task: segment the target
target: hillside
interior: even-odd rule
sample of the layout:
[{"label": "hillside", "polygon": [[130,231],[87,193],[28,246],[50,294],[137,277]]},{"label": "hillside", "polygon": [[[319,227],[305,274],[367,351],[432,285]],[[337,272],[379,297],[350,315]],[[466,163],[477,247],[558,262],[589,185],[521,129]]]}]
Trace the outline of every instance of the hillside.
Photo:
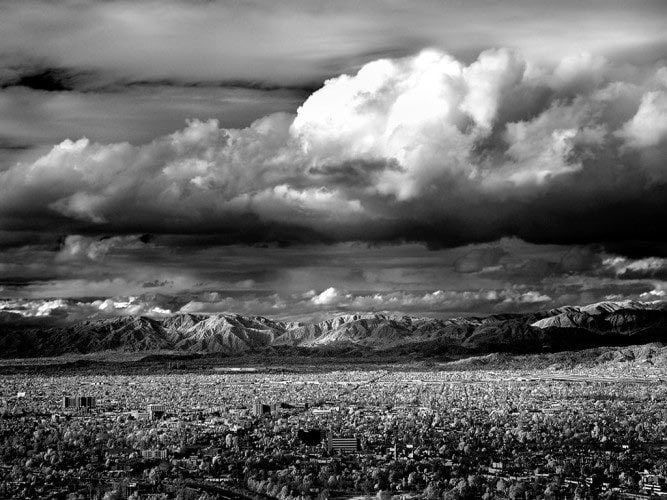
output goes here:
[{"label": "hillside", "polygon": [[165,318],[124,316],[78,322],[68,326],[48,327],[15,318],[0,323],[0,354],[6,358],[84,354],[103,351],[138,352],[163,350],[190,353],[205,353],[232,356],[266,351],[307,353],[346,352],[351,356],[370,351],[377,352],[468,355],[496,352],[526,353],[559,351],[609,345],[625,345],[667,341],[667,307],[666,303],[605,302],[581,307],[566,307],[533,313],[442,320],[377,314],[344,315],[317,323],[275,321],[265,317],[230,314],[205,315],[178,314]]}]

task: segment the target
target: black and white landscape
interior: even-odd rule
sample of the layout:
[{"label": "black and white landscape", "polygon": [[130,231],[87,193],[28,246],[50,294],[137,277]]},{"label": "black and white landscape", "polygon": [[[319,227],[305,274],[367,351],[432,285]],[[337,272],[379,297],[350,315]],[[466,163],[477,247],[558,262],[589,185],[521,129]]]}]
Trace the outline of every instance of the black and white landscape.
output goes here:
[{"label": "black and white landscape", "polygon": [[184,313],[162,318],[152,318],[140,316],[120,316],[108,319],[87,320],[67,325],[47,327],[22,319],[4,321],[0,347],[7,358],[88,354],[105,352],[171,354],[183,353],[212,354],[233,357],[251,354],[273,356],[284,354],[320,355],[351,357],[374,354],[379,357],[411,352],[431,356],[462,356],[493,352],[528,353],[551,352],[579,348],[637,344],[664,341],[667,324],[667,307],[665,303],[606,302],[583,307],[565,307],[541,312],[464,318],[438,319],[372,314],[342,315],[316,323],[278,321],[263,317],[231,314],[197,315]]},{"label": "black and white landscape", "polygon": [[6,0],[0,8],[0,498],[61,499],[249,499],[310,500],[331,498],[522,499],[650,498],[667,496],[667,232],[667,3],[661,0],[403,0],[278,0],[145,0]]}]

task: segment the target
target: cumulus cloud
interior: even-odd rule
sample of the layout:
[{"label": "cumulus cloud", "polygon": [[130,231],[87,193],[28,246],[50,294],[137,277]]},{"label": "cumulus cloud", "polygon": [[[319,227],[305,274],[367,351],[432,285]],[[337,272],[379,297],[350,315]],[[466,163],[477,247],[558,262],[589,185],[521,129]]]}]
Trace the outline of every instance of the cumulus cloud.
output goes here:
[{"label": "cumulus cloud", "polygon": [[109,298],[104,300],[96,300],[90,303],[76,303],[80,308],[89,307],[98,310],[104,315],[125,315],[146,316],[153,317],[168,316],[172,314],[172,310],[160,306],[140,298],[131,296],[125,299],[113,299]]},{"label": "cumulus cloud", "polygon": [[57,261],[87,260],[96,261],[102,260],[111,250],[120,248],[125,250],[140,249],[145,245],[140,236],[120,236],[97,238],[86,237],[81,235],[69,235],[64,238],[60,249],[56,257]]},{"label": "cumulus cloud", "polygon": [[533,304],[548,303],[552,301],[551,297],[534,290],[527,290],[523,287],[512,287],[505,289],[467,290],[438,290],[421,294],[412,292],[400,292],[378,293],[371,295],[357,295],[350,303],[350,310],[391,311],[404,311],[434,313],[455,312],[504,311],[508,310],[512,311],[523,306]]},{"label": "cumulus cloud", "polygon": [[504,300],[510,302],[526,303],[531,304],[536,303],[549,302],[553,299],[547,295],[531,290],[517,295],[513,297],[509,297]]},{"label": "cumulus cloud", "polygon": [[[161,317],[179,313],[206,314],[226,313],[265,316],[278,319],[317,321],[339,314],[371,312],[437,317],[449,317],[461,315],[522,312],[568,305],[581,305],[607,300],[638,300],[651,301],[664,299],[666,287],[664,280],[652,279],[648,281],[620,279],[616,280],[601,276],[572,276],[565,279],[546,280],[530,283],[510,283],[499,280],[478,288],[462,286],[456,289],[389,289],[378,291],[349,291],[339,287],[329,287],[321,291],[300,292],[239,290],[235,291],[180,291],[175,294],[153,293],[133,295],[118,295],[98,298],[60,299],[44,298],[0,299],[0,313],[9,319],[18,317],[60,324],[85,319],[96,319],[127,315]],[[640,267],[656,267],[651,263],[643,263]]]},{"label": "cumulus cloud", "polygon": [[[667,139],[667,93],[663,90],[661,91],[654,91],[645,93],[642,97],[640,105],[635,115],[618,130],[617,135],[625,139],[627,145],[633,148],[640,149],[659,145]],[[667,68],[663,68],[663,72],[667,72]]]},{"label": "cumulus cloud", "polygon": [[349,292],[331,287],[319,293],[295,294],[290,295],[272,294],[264,296],[222,296],[210,297],[200,296],[182,307],[179,312],[198,313],[236,313],[259,314],[277,317],[296,318],[323,318],[328,315],[349,312],[382,312],[415,314],[419,315],[430,314],[435,316],[485,311],[511,311],[542,305],[549,302],[551,298],[536,291],[518,287],[489,290],[437,290],[429,292],[412,292],[404,291],[380,292],[369,294],[361,292]]},{"label": "cumulus cloud", "polygon": [[0,312],[13,313],[25,318],[40,318],[54,322],[69,321],[74,321],[103,318],[111,316],[134,315],[157,317],[170,315],[172,311],[155,304],[151,301],[143,300],[138,297],[126,297],[124,298],[111,298],[88,301],[80,301],[72,299],[0,299]]},{"label": "cumulus cloud", "polygon": [[319,294],[312,297],[310,300],[313,304],[318,305],[328,306],[333,305],[340,305],[342,301],[346,300],[351,298],[351,295],[344,292],[333,287],[330,287]]},{"label": "cumulus cloud", "polygon": [[664,286],[661,286],[647,292],[641,294],[640,297],[642,300],[653,301],[660,301],[664,300],[667,295],[667,291],[666,291]]},{"label": "cumulus cloud", "polygon": [[351,303],[352,307],[359,310],[382,311],[398,311],[402,310],[411,311],[472,310],[481,302],[496,301],[498,297],[496,291],[449,291],[437,290],[432,292],[422,293],[399,292],[379,293],[368,295],[357,295]]},{"label": "cumulus cloud", "polygon": [[616,256],[605,259],[603,263],[607,269],[612,270],[619,279],[632,279],[636,280],[649,279],[667,280],[667,259],[654,257],[650,257],[641,259],[629,259],[624,257]]},{"label": "cumulus cloud", "polygon": [[483,52],[477,61],[467,67],[447,54],[428,49],[415,56],[398,60],[380,60],[367,64],[353,77],[345,75],[328,81],[301,106],[290,130],[315,162],[326,164],[362,159],[369,161],[385,161],[398,167],[386,169],[378,173],[371,190],[384,195],[393,195],[399,202],[422,194],[425,187],[438,178],[476,175],[470,156],[476,139],[487,134],[495,120],[501,97],[510,92],[523,78],[526,63],[507,50]]},{"label": "cumulus cloud", "polygon": [[[28,218],[47,228],[55,221],[75,233],[81,228],[103,232],[218,233],[233,241],[417,240],[444,246],[514,235],[538,241],[594,241],[655,238],[646,214],[664,208],[667,179],[649,152],[660,144],[666,69],[629,75],[600,58],[593,65],[565,60],[554,68],[537,66],[513,50],[488,50],[468,65],[441,51],[427,50],[410,57],[378,60],[364,65],[357,73],[332,78],[306,100],[295,115],[280,113],[267,116],[242,129],[222,128],[216,120],[191,120],[184,129],[142,145],[97,143],[86,139],[66,140],[35,161],[17,164],[0,173],[0,219],[13,226]],[[73,239],[62,254],[77,252],[94,259],[101,244],[78,250]],[[634,217],[641,223],[623,224]]]},{"label": "cumulus cloud", "polygon": [[66,300],[58,299],[52,300],[0,300],[0,311],[13,313],[25,317],[37,317],[65,315],[70,303]]}]

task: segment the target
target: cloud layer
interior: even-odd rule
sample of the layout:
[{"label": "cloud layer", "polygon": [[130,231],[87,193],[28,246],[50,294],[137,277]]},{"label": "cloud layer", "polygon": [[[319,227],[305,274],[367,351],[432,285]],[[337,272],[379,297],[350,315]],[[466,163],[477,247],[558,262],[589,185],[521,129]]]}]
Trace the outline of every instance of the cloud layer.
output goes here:
[{"label": "cloud layer", "polygon": [[285,0],[268,5],[252,2],[145,2],[69,0],[61,3],[29,1],[0,3],[0,298],[0,320],[22,316],[41,323],[122,314],[161,315],[176,312],[236,312],[295,318],[317,318],[348,311],[380,311],[437,316],[513,311],[617,299],[664,300],[667,248],[664,232],[656,230],[667,207],[667,37],[664,28],[667,4],[659,0],[604,0],[549,2],[545,0],[378,2]]},{"label": "cloud layer", "polygon": [[382,57],[396,58],[414,53],[425,47],[437,47],[468,63],[489,47],[511,47],[521,51],[529,58],[552,66],[568,55],[586,52],[647,67],[665,58],[667,39],[664,28],[667,5],[661,0],[562,0],[557,5],[547,0],[468,1],[408,0],[401,2],[341,0],[333,4],[325,0],[283,0],[267,4],[244,0],[208,2],[181,0],[131,2],[126,0],[68,0],[56,3],[45,0],[8,1],[0,3],[0,170],[18,158],[35,158],[34,149],[85,135],[94,141],[144,143],[179,128],[185,118],[218,119],[223,127],[245,126],[252,120],[276,111],[294,112],[303,99],[328,78],[354,73],[366,63]]},{"label": "cloud layer", "polygon": [[565,245],[533,245],[514,238],[450,249],[430,250],[419,244],[365,246],[357,243],[266,248],[241,246],[178,246],[170,237],[138,235],[103,238],[69,235],[57,250],[30,246],[5,251],[0,265],[0,311],[54,322],[125,314],[162,315],[177,312],[205,313],[230,312],[293,319],[317,319],[341,312],[371,311],[444,317],[458,315],[517,312],[609,300],[664,300],[667,289],[667,259],[654,257],[634,259],[607,252],[600,248]]},{"label": "cloud layer", "polygon": [[586,54],[561,59],[555,66],[542,66],[509,49],[492,49],[468,65],[436,49],[397,59],[381,59],[364,65],[357,73],[329,79],[303,103],[295,115],[284,113],[271,114],[242,129],[222,128],[217,120],[190,120],[185,128],[142,145],[96,143],[85,138],[63,141],[35,161],[18,163],[0,173],[0,224],[14,230],[29,222],[44,227],[60,227],[63,232],[168,233],[209,233],[229,242],[392,241],[423,241],[436,248],[513,236],[536,242],[609,242],[654,241],[664,253],[664,237],[654,232],[653,214],[664,212],[667,189],[664,159],[667,154],[667,66],[644,69],[619,66]]},{"label": "cloud layer", "polygon": [[453,2],[436,0],[395,2],[341,0],[334,5],[324,0],[287,0],[269,3],[242,1],[195,2],[183,0],[133,2],[122,0],[107,1],[71,0],[63,2],[28,0],[3,2],[0,19],[0,45],[5,62],[0,61],[0,84],[43,88],[88,90],[111,84],[162,81],[189,83],[216,82],[241,82],[278,85],[301,85],[341,74],[382,55],[404,55],[425,46],[446,47],[459,58],[470,59],[486,47],[503,46],[523,48],[531,57],[548,60],[582,50],[602,55],[649,60],[662,57],[667,37],[664,32],[665,4],[659,0],[563,0],[556,6],[548,0],[525,0]]}]

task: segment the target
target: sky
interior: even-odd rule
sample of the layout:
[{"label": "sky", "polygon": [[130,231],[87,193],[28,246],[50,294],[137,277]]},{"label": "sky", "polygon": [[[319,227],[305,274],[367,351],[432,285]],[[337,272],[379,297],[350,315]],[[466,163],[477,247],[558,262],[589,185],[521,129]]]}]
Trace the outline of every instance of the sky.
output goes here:
[{"label": "sky", "polygon": [[663,227],[667,207],[667,2],[646,0],[300,1],[7,1],[0,3],[0,316],[42,317],[65,321],[114,315],[232,312],[306,321],[352,311],[442,317],[525,311],[611,300],[664,300],[667,289],[667,237]]}]

